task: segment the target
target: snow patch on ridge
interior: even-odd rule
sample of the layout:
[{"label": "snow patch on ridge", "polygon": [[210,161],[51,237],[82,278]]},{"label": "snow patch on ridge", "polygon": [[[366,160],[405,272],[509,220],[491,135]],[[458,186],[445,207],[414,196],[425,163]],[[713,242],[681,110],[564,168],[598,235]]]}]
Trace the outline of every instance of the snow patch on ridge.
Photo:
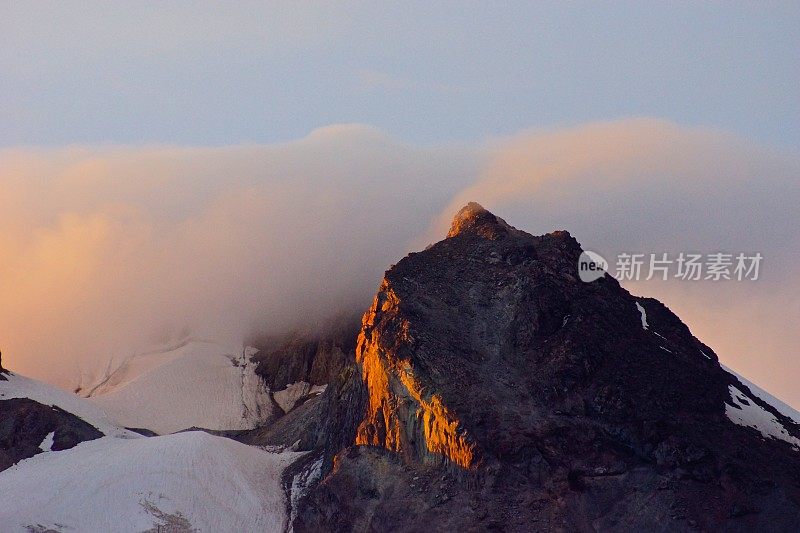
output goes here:
[{"label": "snow patch on ridge", "polygon": [[745,393],[733,385],[728,385],[733,405],[726,404],[726,414],[731,421],[739,425],[753,428],[757,430],[765,437],[783,440],[791,444],[796,448],[800,449],[800,440],[789,434],[786,429],[774,415],[763,408]]},{"label": "snow patch on ridge", "polygon": [[637,301],[638,302],[635,302],[637,308],[640,314],[642,327],[644,330],[648,330],[649,326],[647,320],[646,311],[642,305]]},{"label": "snow patch on ridge", "polygon": [[47,452],[52,451],[52,447],[54,443],[55,432],[49,432],[45,437],[39,447],[42,451]]},{"label": "snow patch on ridge", "polygon": [[293,477],[290,489],[290,499],[291,511],[289,521],[291,527],[298,513],[300,500],[304,497],[312,485],[321,479],[322,475],[323,458],[321,455],[316,461]]},{"label": "snow patch on ridge", "polygon": [[299,399],[311,394],[320,394],[325,391],[327,385],[313,385],[304,381],[299,381],[289,385],[284,389],[273,393],[273,397],[284,412],[289,412],[295,405]]},{"label": "snow patch on ridge", "polygon": [[795,423],[800,424],[800,413],[790,406],[739,374],[728,367],[724,365],[720,365],[725,371],[739,379],[742,383],[748,387],[753,394],[776,409],[779,413],[794,421]]}]

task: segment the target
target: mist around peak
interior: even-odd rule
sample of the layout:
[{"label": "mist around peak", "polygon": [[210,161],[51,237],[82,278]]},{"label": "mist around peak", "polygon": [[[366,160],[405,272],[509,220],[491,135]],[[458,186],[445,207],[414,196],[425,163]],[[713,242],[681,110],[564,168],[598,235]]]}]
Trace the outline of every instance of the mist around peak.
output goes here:
[{"label": "mist around peak", "polygon": [[795,227],[800,159],[718,131],[684,127],[668,121],[642,118],[519,133],[470,146],[413,146],[370,126],[352,124],[323,127],[294,142],[220,147],[125,146],[76,146],[58,149],[24,148],[0,150],[0,246],[5,260],[0,265],[0,301],[0,341],[4,367],[72,389],[93,381],[125,358],[188,337],[242,344],[243,339],[316,329],[332,317],[364,313],[384,271],[407,253],[446,238],[456,212],[473,201],[517,227],[539,234],[566,228],[586,247],[611,258],[618,252],[738,251],[763,253],[766,262],[762,279],[752,284],[645,282],[626,285],[635,292],[659,297],[685,319],[694,332],[712,345],[724,362],[795,406],[800,403],[792,378],[800,370],[795,362],[800,308],[793,298],[799,277],[794,256],[800,245]]}]

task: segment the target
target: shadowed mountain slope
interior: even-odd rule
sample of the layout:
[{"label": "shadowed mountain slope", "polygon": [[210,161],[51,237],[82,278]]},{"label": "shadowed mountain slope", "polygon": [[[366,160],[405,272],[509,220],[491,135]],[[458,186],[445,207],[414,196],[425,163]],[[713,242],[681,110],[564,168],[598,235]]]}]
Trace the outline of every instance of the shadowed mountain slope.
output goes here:
[{"label": "shadowed mountain slope", "polygon": [[587,284],[577,278],[580,244],[566,231],[534,236],[513,228],[476,204],[469,204],[456,217],[446,239],[404,259],[387,271],[360,331],[355,352],[357,371],[349,384],[364,391],[347,397],[352,404],[339,410],[363,414],[338,433],[355,435],[349,446],[338,451],[322,479],[299,503],[294,531],[329,530],[579,530],[796,530],[800,524],[800,426],[719,365],[717,357],[665,306],[654,299],[634,297],[608,275]]}]

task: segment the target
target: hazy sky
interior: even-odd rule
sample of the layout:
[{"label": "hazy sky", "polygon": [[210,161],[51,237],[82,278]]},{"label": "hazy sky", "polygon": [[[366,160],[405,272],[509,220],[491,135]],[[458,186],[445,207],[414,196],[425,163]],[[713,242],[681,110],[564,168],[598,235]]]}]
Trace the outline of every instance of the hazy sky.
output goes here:
[{"label": "hazy sky", "polygon": [[532,127],[568,125],[633,116],[660,116],[682,124],[718,127],[772,145],[800,148],[800,2],[435,2],[190,2],[0,1],[0,145],[59,145],[75,143],[166,143],[211,145],[292,140],[327,124],[357,122],[380,127],[409,142],[473,141]]},{"label": "hazy sky", "polygon": [[276,330],[319,319],[342,308],[365,308],[385,268],[406,254],[444,236],[449,219],[464,202],[476,200],[532,234],[568,228],[586,248],[602,252],[763,252],[763,278],[755,283],[629,283],[635,293],[660,297],[730,366],[799,408],[800,235],[796,232],[800,185],[800,4],[763,2],[467,3],[332,3],[88,2],[0,2],[0,340],[6,366],[69,388],[102,372],[111,356],[118,360],[188,326],[197,334],[242,337],[255,324]]}]

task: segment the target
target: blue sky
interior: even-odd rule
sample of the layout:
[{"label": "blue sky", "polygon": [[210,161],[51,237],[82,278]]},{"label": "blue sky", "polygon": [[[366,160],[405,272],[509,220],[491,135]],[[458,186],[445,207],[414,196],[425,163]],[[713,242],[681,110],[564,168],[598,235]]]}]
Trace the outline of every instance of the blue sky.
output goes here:
[{"label": "blue sky", "polygon": [[686,126],[713,126],[767,145],[797,150],[800,146],[800,8],[797,2],[625,2],[603,3],[522,2],[358,3],[286,3],[134,2],[1,2],[0,7],[0,146],[102,143],[220,145],[293,140],[322,125],[356,122],[370,124],[412,143],[475,142],[529,128],[547,128],[635,116],[666,118]]}]

